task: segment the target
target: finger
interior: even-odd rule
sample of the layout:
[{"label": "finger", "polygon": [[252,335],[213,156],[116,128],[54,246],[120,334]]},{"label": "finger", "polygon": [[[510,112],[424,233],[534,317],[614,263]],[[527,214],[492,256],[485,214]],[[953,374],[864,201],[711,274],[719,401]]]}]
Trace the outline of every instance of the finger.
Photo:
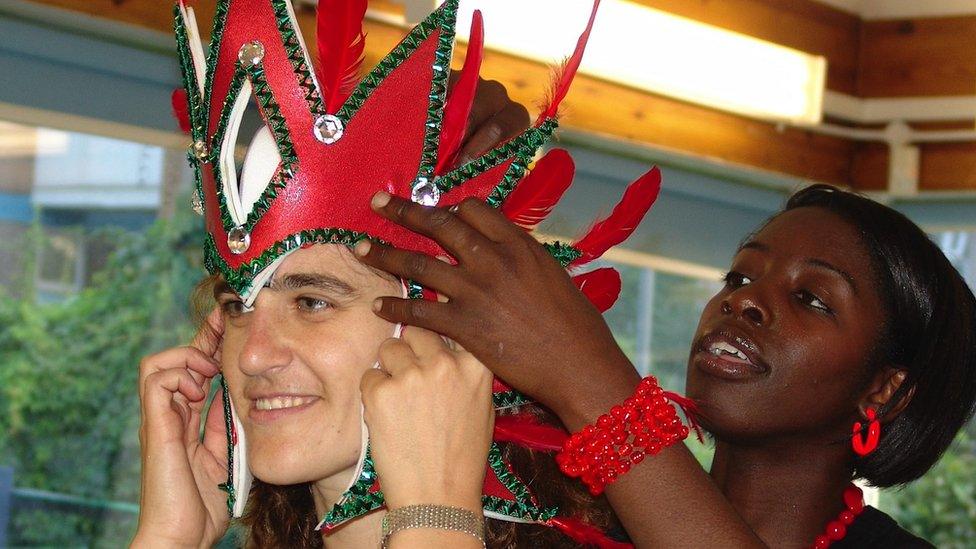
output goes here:
[{"label": "finger", "polygon": [[222,339],[224,327],[222,314],[219,307],[215,307],[206,318],[190,344],[190,346],[198,349],[210,356],[214,356],[219,348],[220,343]]},{"label": "finger", "polygon": [[453,266],[424,254],[397,249],[380,243],[363,240],[354,247],[354,254],[364,263],[379,270],[397,275],[405,279],[414,281],[421,284],[425,287],[452,295],[458,290],[461,285],[460,277]]},{"label": "finger", "polygon": [[472,198],[467,198],[453,207],[452,210],[458,218],[479,232],[495,242],[509,242],[515,239],[525,238],[527,234],[523,229],[509,220],[500,210],[493,208],[483,201]]},{"label": "finger", "polygon": [[378,354],[378,358],[381,369],[389,376],[394,377],[401,374],[408,369],[416,367],[418,358],[411,346],[400,339],[390,338],[381,343]]},{"label": "finger", "polygon": [[[206,398],[206,392],[192,377],[186,369],[170,369],[156,372],[147,377],[145,383],[145,403],[147,410],[159,410],[163,406],[168,406],[178,394],[191,402],[197,402]],[[150,412],[148,417],[153,417]]]},{"label": "finger", "polygon": [[223,388],[219,388],[216,392],[210,407],[205,421],[203,445],[214,453],[215,456],[226,458],[227,435],[223,397]]},{"label": "finger", "polygon": [[373,369],[368,369],[362,376],[360,384],[360,391],[364,406],[369,407],[373,402],[378,388],[390,380],[389,376],[381,370]]},{"label": "finger", "polygon": [[527,109],[521,105],[510,101],[505,94],[506,105],[500,110],[495,112],[493,116],[472,129],[473,124],[469,124],[470,136],[466,138],[458,155],[457,167],[471,161],[525,131],[529,126],[530,118]]},{"label": "finger", "polygon": [[410,326],[405,328],[401,339],[408,345],[419,360],[420,365],[426,364],[433,358],[446,352],[451,352],[450,346],[441,335],[426,329],[415,326]]},{"label": "finger", "polygon": [[212,378],[220,371],[218,363],[210,356],[196,347],[175,347],[144,358],[140,365],[140,376],[143,380],[146,376],[161,370],[182,368],[190,370],[203,378]]},{"label": "finger", "polygon": [[403,299],[391,297],[384,297],[376,300],[373,305],[374,312],[382,318],[394,323],[402,323],[406,325],[424,328],[454,338],[460,324],[460,319],[455,318],[453,307],[451,303],[443,303],[421,299]]},{"label": "finger", "polygon": [[492,243],[489,239],[461,220],[446,208],[434,208],[422,206],[411,201],[382,192],[373,196],[372,207],[378,214],[406,228],[435,240],[447,251],[462,263],[473,258],[485,250]]}]

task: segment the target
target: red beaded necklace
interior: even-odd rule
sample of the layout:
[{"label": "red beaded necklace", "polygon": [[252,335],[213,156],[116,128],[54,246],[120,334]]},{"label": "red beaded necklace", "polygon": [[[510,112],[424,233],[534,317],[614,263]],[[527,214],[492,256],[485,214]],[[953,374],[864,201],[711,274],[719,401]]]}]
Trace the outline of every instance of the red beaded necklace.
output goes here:
[{"label": "red beaded necklace", "polygon": [[864,506],[863,493],[861,489],[853,484],[849,484],[844,490],[843,497],[846,509],[840,513],[836,519],[829,522],[827,525],[824,533],[816,537],[813,546],[814,549],[825,549],[833,543],[842,539],[847,535],[847,527],[853,523],[856,518],[863,512]]}]

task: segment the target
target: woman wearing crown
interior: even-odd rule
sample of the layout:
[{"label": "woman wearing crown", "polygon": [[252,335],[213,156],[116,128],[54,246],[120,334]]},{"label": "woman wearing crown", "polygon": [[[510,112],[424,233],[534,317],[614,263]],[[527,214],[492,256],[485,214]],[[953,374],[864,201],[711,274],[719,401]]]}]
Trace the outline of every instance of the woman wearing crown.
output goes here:
[{"label": "woman wearing crown", "polygon": [[[455,529],[438,533],[445,544],[570,546],[594,540],[608,547],[628,546],[602,531],[614,522],[605,504],[596,504],[583,487],[562,476],[550,455],[532,449],[552,449],[563,434],[521,395],[496,382],[476,359],[430,332],[380,319],[372,304],[385,296],[437,301],[437,294],[410,280],[361,265],[349,248],[367,240],[450,260],[460,254],[386,220],[369,207],[377,190],[424,205],[456,205],[467,199],[499,205],[525,203],[540,185],[545,169],[521,180],[529,161],[557,126],[555,113],[581,57],[587,31],[538,123],[465,162],[462,141],[469,127],[480,62],[481,20],[475,16],[470,51],[456,81],[447,90],[457,2],[449,0],[417,27],[357,85],[349,85],[362,59],[364,2],[336,0],[320,3],[318,33],[319,65],[313,67],[288,0],[220,0],[209,53],[204,53],[192,9],[180,1],[175,10],[177,42],[186,88],[186,126],[193,140],[189,161],[197,174],[195,206],[205,219],[205,263],[212,276],[201,287],[219,302],[192,344],[145,358],[141,365],[143,484],[140,522],[134,545],[211,545],[225,533],[232,518],[239,518],[252,546],[302,546],[359,547],[410,542],[415,526]],[[398,426],[418,436],[444,435],[409,458],[430,465],[433,476],[412,474],[412,482],[385,484],[376,467],[392,469],[387,456],[400,451],[370,444],[368,421],[385,430],[390,424],[363,406],[360,387],[374,395],[387,392],[384,376],[445,382],[412,384],[404,400],[419,405],[444,390],[455,398],[454,421],[419,421]],[[232,154],[243,116],[252,96],[265,123],[252,140],[240,171]],[[456,446],[471,439],[451,436],[462,417],[485,433],[473,443],[483,451],[469,460],[434,461],[438,455],[469,455]],[[583,263],[599,256],[599,248],[554,243],[548,249],[562,264]],[[655,171],[636,183],[638,219],[650,207],[659,179]],[[577,280],[599,290],[620,280],[601,272]],[[221,392],[206,413],[205,395],[218,372]],[[560,173],[567,161],[558,153],[545,163]],[[458,473],[439,485],[448,466]],[[206,427],[200,440],[197,427],[204,415]]]}]

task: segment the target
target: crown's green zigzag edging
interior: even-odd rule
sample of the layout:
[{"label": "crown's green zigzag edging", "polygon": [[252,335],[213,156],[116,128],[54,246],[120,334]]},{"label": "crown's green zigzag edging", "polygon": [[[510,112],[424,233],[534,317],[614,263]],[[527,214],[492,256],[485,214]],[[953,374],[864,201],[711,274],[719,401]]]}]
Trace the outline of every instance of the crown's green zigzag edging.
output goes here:
[{"label": "crown's green zigzag edging", "polygon": [[281,39],[287,55],[291,63],[299,85],[305,91],[305,99],[311,111],[316,113],[322,109],[322,100],[318,89],[313,78],[311,68],[310,68],[296,31],[293,26],[290,14],[285,0],[272,0],[272,6]]},{"label": "crown's green zigzag edging", "polygon": [[430,68],[432,72],[431,87],[428,97],[427,117],[420,164],[417,175],[418,179],[432,180],[437,163],[444,109],[447,96],[447,85],[454,42],[458,0],[451,0],[443,3],[439,25],[438,43],[434,53],[434,61]]},{"label": "crown's green zigzag edging", "polygon": [[234,457],[232,435],[234,427],[231,413],[229,392],[227,386],[225,377],[221,376],[220,381],[222,392],[222,400],[227,438],[228,475],[226,483],[218,485],[218,488],[224,491],[228,494],[227,501],[228,512],[232,517],[237,495],[234,489],[233,466],[234,468]]},{"label": "crown's green zigzag edging", "polygon": [[[510,501],[490,495],[483,495],[482,502],[484,509],[502,515],[522,520],[544,522],[555,516],[558,511],[557,507],[540,508],[534,501],[525,484],[512,473],[504,462],[500,448],[497,443],[492,443],[488,458],[488,464],[501,482],[515,497],[517,501]],[[363,472],[354,485],[344,494],[339,503],[333,506],[322,522],[325,527],[331,528],[370,512],[383,506],[385,502],[381,491],[369,492],[376,479],[372,460],[368,448]]]},{"label": "crown's green zigzag edging", "polygon": [[209,133],[209,107],[212,97],[213,80],[214,80],[219,52],[228,15],[230,0],[218,0],[216,4],[216,9],[211,34],[211,39],[207,55],[207,63],[206,78],[204,92],[204,102],[205,128]]},{"label": "crown's green zigzag edging", "polygon": [[184,89],[187,93],[188,105],[188,111],[191,127],[191,137],[194,141],[205,140],[206,134],[204,126],[205,122],[199,84],[197,80],[196,71],[189,48],[189,39],[185,23],[178,4],[174,4],[174,27],[176,38],[178,55]]},{"label": "crown's green zigzag edging", "polygon": [[483,495],[483,504],[484,508],[500,514],[526,520],[543,522],[553,517],[558,511],[557,507],[542,508],[537,503],[527,487],[510,469],[504,461],[499,443],[493,442],[489,450],[488,463],[498,479],[513,495],[517,501],[513,502],[492,496]]},{"label": "crown's green zigzag edging", "polygon": [[257,257],[241,265],[239,269],[232,269],[224,260],[217,251],[213,236],[208,233],[204,246],[204,265],[210,273],[222,273],[229,287],[242,296],[249,288],[254,276],[260,272],[283,254],[307,244],[342,244],[348,246],[353,246],[360,241],[369,238],[367,233],[343,229],[312,229],[294,233],[279,241],[265,250]]},{"label": "crown's green zigzag edging", "polygon": [[[191,126],[191,139],[195,142],[206,142],[206,118],[207,108],[201,99],[199,85],[189,47],[189,39],[185,23],[178,4],[174,4],[174,27],[177,45],[177,50],[182,76],[183,86],[187,94],[189,110],[188,112]],[[202,175],[200,165],[200,160],[196,158],[191,147],[187,154],[187,160],[194,173],[194,182],[195,192],[202,197]]]},{"label": "crown's green zigzag edging", "polygon": [[511,390],[503,392],[493,393],[493,405],[496,410],[501,409],[524,405],[532,402],[533,401],[523,394],[515,390]]},{"label": "crown's green zigzag edging", "polygon": [[371,455],[371,449],[367,446],[363,469],[359,477],[350,489],[345,492],[338,503],[333,506],[322,522],[325,527],[331,528],[350,520],[356,518],[383,506],[385,501],[382,491],[369,492],[376,481],[375,469]]},{"label": "crown's green zigzag edging", "polygon": [[246,69],[238,60],[235,65],[235,72],[223,105],[208,160],[214,164],[214,177],[222,225],[227,232],[233,229],[236,225],[228,209],[223,188],[223,176],[220,159],[223,152],[223,142],[230,120],[234,106],[242,90],[245,80],[251,80],[252,92],[258,103],[267,126],[272,133],[281,159],[281,164],[267,186],[253,206],[241,226],[246,233],[250,233],[253,228],[270,206],[280,189],[285,187],[298,165],[298,159],[283,116],[264,75],[263,65],[258,64]]},{"label": "crown's green zigzag edging", "polygon": [[[238,269],[232,269],[218,253],[212,235],[208,234],[204,246],[204,267],[212,274],[221,273],[231,288],[241,296],[249,287],[254,276],[283,254],[309,243],[328,244],[341,244],[352,247],[361,240],[371,238],[367,233],[343,229],[332,229],[313,229],[294,233],[274,244],[257,257],[245,263]],[[565,267],[572,261],[581,256],[579,251],[566,244],[555,242],[543,244],[548,252]],[[408,287],[409,295],[412,298],[420,298],[420,286],[412,282]],[[505,404],[504,400],[499,404]]]}]

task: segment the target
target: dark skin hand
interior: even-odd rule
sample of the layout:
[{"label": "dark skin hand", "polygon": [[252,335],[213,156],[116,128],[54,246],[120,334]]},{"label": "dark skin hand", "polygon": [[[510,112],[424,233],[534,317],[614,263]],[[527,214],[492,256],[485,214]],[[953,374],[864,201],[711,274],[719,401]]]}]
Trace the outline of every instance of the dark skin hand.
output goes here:
[{"label": "dark skin hand", "polygon": [[[611,503],[637,547],[691,546],[778,547],[806,546],[841,509],[840,495],[851,475],[853,459],[849,446],[849,425],[864,417],[863,410],[886,405],[904,378],[904,372],[892,367],[868,367],[883,315],[869,260],[854,229],[842,220],[819,210],[801,209],[783,214],[762,230],[737,255],[727,286],[705,308],[689,361],[688,394],[701,403],[701,420],[717,440],[711,477],[704,472],[684,445],[673,446],[636,468],[606,489]],[[388,320],[426,327],[456,340],[503,379],[555,411],[571,431],[579,429],[631,394],[640,378],[594,307],[581,295],[564,270],[529,236],[482,202],[468,199],[453,210],[425,207],[380,193],[373,207],[382,216],[436,240],[457,260],[457,265],[377,244],[362,243],[356,250],[363,263],[422,283],[450,298],[446,303],[383,298],[377,314]],[[718,336],[737,339],[751,350],[747,365],[703,352]],[[906,404],[900,401],[881,420],[890,421]]]},{"label": "dark skin hand", "polygon": [[[487,152],[499,143],[509,140],[523,131],[529,124],[529,114],[525,107],[512,101],[508,96],[506,88],[499,81],[479,79],[476,91],[476,97],[471,110],[467,129],[455,167],[462,165]],[[461,74],[457,71],[452,71],[449,80],[449,87],[455,83]]]}]

